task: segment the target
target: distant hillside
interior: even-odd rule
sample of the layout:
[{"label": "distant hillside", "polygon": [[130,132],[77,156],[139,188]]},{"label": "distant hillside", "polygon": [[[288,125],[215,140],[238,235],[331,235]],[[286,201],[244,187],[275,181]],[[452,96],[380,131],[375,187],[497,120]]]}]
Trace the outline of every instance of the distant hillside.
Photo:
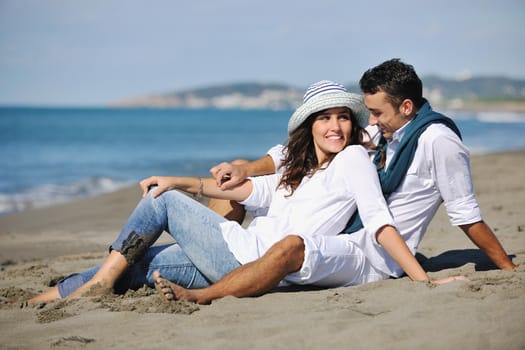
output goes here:
[{"label": "distant hillside", "polygon": [[234,84],[220,85],[169,93],[158,95],[152,95],[134,98],[116,102],[111,106],[120,107],[160,107],[183,108],[215,108],[224,109],[229,108],[252,109],[293,109],[301,102],[303,93],[300,89],[283,84],[271,83],[236,83]]},{"label": "distant hillside", "polygon": [[[250,109],[294,109],[302,102],[303,88],[277,83],[248,83],[241,83],[218,85],[162,94],[144,96],[127,99],[110,104],[114,107],[189,108],[212,108],[225,109],[229,108]],[[433,76],[423,78],[424,94],[434,106],[455,109],[467,109],[525,111],[525,80],[518,80],[502,77],[474,77],[470,79],[460,80],[445,79]],[[357,83],[346,84],[349,91],[359,92],[359,88]]]}]

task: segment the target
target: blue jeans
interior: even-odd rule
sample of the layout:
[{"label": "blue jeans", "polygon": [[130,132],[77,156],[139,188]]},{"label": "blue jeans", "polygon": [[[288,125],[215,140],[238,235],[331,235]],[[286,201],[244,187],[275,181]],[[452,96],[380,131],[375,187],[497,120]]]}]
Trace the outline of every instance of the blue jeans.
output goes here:
[{"label": "blue jeans", "polygon": [[[220,223],[225,222],[224,218],[191,198],[177,191],[168,191],[153,200],[151,192],[140,201],[119,236],[111,245],[110,249],[114,249],[122,253],[130,266],[116,283],[114,289],[118,292],[139,288],[145,284],[153,286],[153,271],[158,270],[163,277],[186,288],[203,288],[219,280],[240,265],[228,248],[227,244],[223,238]],[[70,275],[58,283],[58,289],[61,297],[65,298],[93,277],[98,270],[98,266],[78,274]],[[165,230],[175,239],[176,243],[169,245],[151,247]]]}]

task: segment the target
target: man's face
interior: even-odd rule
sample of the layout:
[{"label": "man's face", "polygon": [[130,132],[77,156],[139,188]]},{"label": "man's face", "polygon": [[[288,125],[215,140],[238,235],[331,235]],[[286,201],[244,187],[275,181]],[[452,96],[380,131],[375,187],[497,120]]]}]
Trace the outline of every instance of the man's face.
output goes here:
[{"label": "man's face", "polygon": [[405,114],[401,112],[401,107],[397,108],[392,105],[387,98],[386,92],[380,91],[374,94],[364,94],[364,101],[370,112],[369,125],[377,125],[384,137],[388,140],[392,139],[394,132],[401,128],[409,120]]}]

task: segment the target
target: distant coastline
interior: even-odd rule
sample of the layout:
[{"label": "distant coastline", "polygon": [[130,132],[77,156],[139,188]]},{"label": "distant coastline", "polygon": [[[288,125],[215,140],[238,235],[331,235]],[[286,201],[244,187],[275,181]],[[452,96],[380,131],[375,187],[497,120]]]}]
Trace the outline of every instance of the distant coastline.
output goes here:
[{"label": "distant coastline", "polygon": [[437,102],[430,100],[433,109],[438,110],[444,110],[466,112],[496,112],[519,113],[525,113],[525,101],[496,101],[492,102],[474,101],[464,101],[459,105],[455,103],[449,102],[447,105],[441,102]]},{"label": "distant coastline", "polygon": [[[301,102],[304,89],[280,83],[267,83],[247,82],[209,86],[195,89],[132,97],[111,103],[109,107],[118,108],[178,108],[199,109],[203,108],[222,109],[264,109],[283,110],[296,108]],[[462,80],[450,80],[433,77],[424,78],[424,93],[435,109],[482,112],[498,111],[520,113],[525,113],[525,80],[519,80],[502,77],[479,77]],[[350,91],[359,91],[359,86],[355,83],[345,84]]]}]

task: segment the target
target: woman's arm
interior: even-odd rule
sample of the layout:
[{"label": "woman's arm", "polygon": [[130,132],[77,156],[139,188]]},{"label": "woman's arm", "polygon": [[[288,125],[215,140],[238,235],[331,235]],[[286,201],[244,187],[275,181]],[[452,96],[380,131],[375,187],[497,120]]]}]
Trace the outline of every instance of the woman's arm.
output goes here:
[{"label": "woman's arm", "polygon": [[175,189],[194,194],[198,193],[213,198],[240,201],[244,200],[249,196],[253,189],[252,182],[248,180],[228,190],[222,190],[217,186],[216,181],[212,178],[184,177],[153,176],[139,182],[143,192],[143,197],[147,194],[151,186],[158,186],[152,194],[154,199],[164,192]]},{"label": "woman's arm", "polygon": [[429,281],[429,278],[426,273],[407,246],[405,242],[395,228],[389,225],[387,225],[380,228],[376,233],[376,240],[401,267],[409,277],[411,279],[415,281]]},{"label": "woman's arm", "polygon": [[447,277],[447,278],[431,281],[427,274],[412,253],[401,236],[393,226],[385,225],[376,232],[376,240],[401,267],[409,277],[411,279],[415,281],[428,281],[437,284],[443,284],[455,281],[457,280],[468,281],[467,277],[461,276]]}]

